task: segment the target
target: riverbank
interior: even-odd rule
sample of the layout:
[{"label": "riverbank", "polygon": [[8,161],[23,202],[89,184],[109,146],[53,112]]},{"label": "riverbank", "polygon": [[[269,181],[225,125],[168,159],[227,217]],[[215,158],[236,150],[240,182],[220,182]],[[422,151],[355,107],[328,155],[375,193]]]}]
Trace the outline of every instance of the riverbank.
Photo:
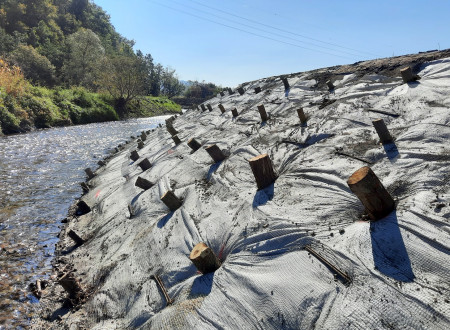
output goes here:
[{"label": "riverbank", "polygon": [[[450,193],[449,189],[450,153],[448,142],[450,135],[450,54],[446,51],[391,58],[268,78],[242,84],[243,90],[208,100],[209,110],[190,110],[175,119],[172,124],[182,142],[176,145],[165,126],[149,132],[141,150],[136,139],[119,147],[116,154],[105,162],[88,182],[89,190],[72,208],[61,234],[49,287],[42,292],[40,318],[33,321],[34,328],[84,327],[93,329],[154,328],[262,328],[266,329],[353,328],[450,328],[449,308],[450,278]],[[395,200],[397,208],[379,221],[369,221],[361,203],[347,186],[347,180],[355,171],[368,164]],[[205,242],[221,260],[221,267],[213,273],[202,275],[188,258],[192,249],[198,242]],[[275,182],[258,191],[248,160],[261,154],[268,154],[278,175]],[[225,159],[215,163],[203,147],[194,151],[185,143],[193,137],[205,147],[215,144],[224,151]],[[383,119],[395,140],[381,145],[371,121]],[[160,199],[169,190],[182,200],[182,206],[171,211]],[[404,84],[399,70],[409,64],[421,80]],[[72,278],[69,297],[59,284],[63,278]],[[154,184],[145,190],[135,186],[138,176]],[[258,105],[264,105],[268,120],[261,120]],[[302,125],[297,111],[301,106],[307,119]],[[140,158],[132,162],[129,154],[138,150]],[[150,169],[139,166],[146,157],[151,164]],[[235,107],[238,115],[231,115]]]},{"label": "riverbank", "polygon": [[0,87],[0,135],[7,134],[25,133],[40,128],[61,127],[121,120],[119,119],[139,118],[181,113],[181,107],[166,97],[140,97],[128,103],[126,114],[119,114],[114,107],[114,101],[110,96],[91,92],[81,87],[66,89],[59,88],[51,89],[25,84],[20,90],[12,90],[8,93]]}]

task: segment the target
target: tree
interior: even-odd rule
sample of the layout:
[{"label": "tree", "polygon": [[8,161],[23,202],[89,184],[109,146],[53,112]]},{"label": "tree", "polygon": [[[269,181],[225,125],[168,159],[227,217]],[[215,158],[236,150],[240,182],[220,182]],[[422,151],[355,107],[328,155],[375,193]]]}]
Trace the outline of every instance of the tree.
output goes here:
[{"label": "tree", "polygon": [[171,97],[178,95],[182,93],[184,89],[184,87],[179,81],[175,73],[175,70],[168,67],[167,67],[163,70],[161,82],[162,81],[161,87],[161,91],[164,96]]},{"label": "tree", "polygon": [[137,56],[117,56],[104,61],[99,81],[99,86],[107,90],[116,102],[116,109],[120,116],[124,116],[127,111],[127,104],[138,96],[143,94],[145,90],[145,83],[146,75],[144,63]]},{"label": "tree", "polygon": [[29,79],[35,83],[41,83],[45,85],[50,86],[54,84],[55,80],[55,67],[51,63],[45,56],[41,55],[31,46],[21,45],[13,52],[12,52],[10,57],[13,63],[21,68],[26,78]]},{"label": "tree", "polygon": [[81,29],[67,38],[68,53],[62,69],[67,82],[73,85],[80,85],[89,88],[93,87],[97,76],[99,72],[100,66],[104,57],[104,49],[98,36],[92,31],[88,29],[81,28]]}]

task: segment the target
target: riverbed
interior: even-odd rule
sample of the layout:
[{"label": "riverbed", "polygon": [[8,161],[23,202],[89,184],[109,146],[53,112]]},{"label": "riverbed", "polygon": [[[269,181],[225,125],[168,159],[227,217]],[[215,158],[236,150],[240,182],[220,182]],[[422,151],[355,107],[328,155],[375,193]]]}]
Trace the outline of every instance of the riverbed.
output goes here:
[{"label": "riverbed", "polygon": [[26,327],[39,302],[30,292],[28,288],[29,284],[39,279],[46,280],[51,274],[51,262],[62,220],[66,217],[68,209],[75,199],[81,195],[82,191],[79,183],[85,180],[84,169],[88,167],[94,169],[98,167],[97,162],[112,152],[117,145],[125,142],[142,131],[151,129],[163,122],[166,116],[150,118],[39,130],[25,134],[1,137],[0,142],[0,323],[0,329],[9,328]]}]

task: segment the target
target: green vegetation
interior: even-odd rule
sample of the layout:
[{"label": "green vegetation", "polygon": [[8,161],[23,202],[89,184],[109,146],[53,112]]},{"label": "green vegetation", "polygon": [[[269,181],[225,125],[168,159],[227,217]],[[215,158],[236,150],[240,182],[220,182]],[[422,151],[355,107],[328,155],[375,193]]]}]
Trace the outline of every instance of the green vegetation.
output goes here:
[{"label": "green vegetation", "polygon": [[80,124],[140,116],[145,116],[180,111],[180,107],[168,99],[183,93],[184,87],[177,78],[175,70],[154,62],[152,56],[133,49],[134,42],[123,37],[115,31],[107,14],[98,6],[88,0],[1,0],[0,5],[0,122],[3,132],[7,134],[26,131],[36,127],[46,127],[58,125]]}]

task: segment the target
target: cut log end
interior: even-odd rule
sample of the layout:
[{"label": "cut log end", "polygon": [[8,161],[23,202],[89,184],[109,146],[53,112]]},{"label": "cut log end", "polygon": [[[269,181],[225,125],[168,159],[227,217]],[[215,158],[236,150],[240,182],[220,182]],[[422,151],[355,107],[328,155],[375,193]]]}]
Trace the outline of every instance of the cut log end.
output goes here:
[{"label": "cut log end", "polygon": [[201,148],[201,144],[194,138],[191,138],[187,143],[190,148],[194,151],[196,151]]},{"label": "cut log end", "polygon": [[199,271],[204,274],[208,273],[213,272],[218,269],[221,265],[220,261],[214,253],[211,248],[208,247],[205,243],[201,242],[196,245],[192,250],[189,257]]},{"label": "cut log end", "polygon": [[182,201],[170,190],[161,196],[161,200],[172,212],[175,211],[182,206]]},{"label": "cut log end", "polygon": [[206,147],[205,148],[205,149],[215,163],[219,162],[225,159],[226,157],[226,156],[218,146],[214,144],[215,145],[213,145]]},{"label": "cut log end", "polygon": [[249,163],[255,178],[257,184],[258,190],[265,188],[271,184],[277,179],[277,175],[274,170],[272,162],[268,154],[264,154],[254,157],[249,160]]},{"label": "cut log end", "polygon": [[356,184],[364,178],[366,177],[366,175],[372,170],[368,167],[367,166],[363,167],[354,172],[347,181],[348,185],[352,185]]},{"label": "cut log end", "polygon": [[135,183],[135,187],[136,186],[144,190],[147,190],[151,188],[154,184],[148,180],[144,178],[140,177],[138,177]]}]

